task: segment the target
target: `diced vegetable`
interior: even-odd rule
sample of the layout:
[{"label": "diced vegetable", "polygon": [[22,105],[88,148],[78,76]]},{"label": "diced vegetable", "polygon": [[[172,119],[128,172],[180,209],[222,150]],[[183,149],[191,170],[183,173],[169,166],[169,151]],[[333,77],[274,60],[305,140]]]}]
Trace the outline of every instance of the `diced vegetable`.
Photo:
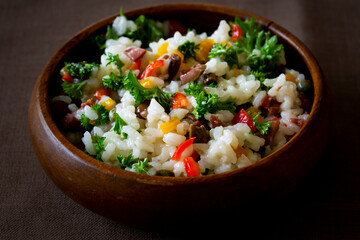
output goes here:
[{"label": "diced vegetable", "polygon": [[183,160],[186,157],[191,157],[194,151],[193,146],[193,144],[195,137],[194,137],[187,140],[180,144],[176,150],[175,151],[172,157],[172,160],[179,161]]},{"label": "diced vegetable", "polygon": [[130,65],[129,69],[132,69],[133,71],[136,70],[140,70],[141,64],[141,60],[137,60],[139,61],[135,61]]},{"label": "diced vegetable", "polygon": [[198,163],[191,157],[185,157],[183,161],[185,170],[186,171],[187,177],[193,177],[200,176],[200,168]]},{"label": "diced vegetable", "polygon": [[169,45],[169,42],[164,42],[158,49],[157,55],[160,57],[161,56],[166,53],[168,53],[168,50],[167,49]]},{"label": "diced vegetable", "polygon": [[285,74],[286,81],[290,81],[296,84],[297,84],[296,79],[294,75],[290,73],[286,73],[288,74]]},{"label": "diced vegetable", "polygon": [[232,29],[232,38],[231,36],[232,41],[237,42],[235,41],[240,40],[240,38],[243,34],[241,29],[238,25],[234,24],[231,25]]},{"label": "diced vegetable", "polygon": [[100,101],[102,96],[107,95],[105,96],[109,96],[111,92],[110,90],[104,87],[102,87],[96,91],[94,95],[95,98],[99,101]]},{"label": "diced vegetable", "polygon": [[146,78],[144,79],[139,82],[141,86],[142,85],[144,88],[148,88],[149,89],[154,87],[156,85],[149,79],[151,78]]},{"label": "diced vegetable", "polygon": [[71,74],[66,72],[62,77],[63,80],[70,83],[73,83],[74,80],[73,79],[71,75]]},{"label": "diced vegetable", "polygon": [[106,110],[110,111],[114,106],[115,105],[115,101],[113,99],[109,98],[104,101],[100,102],[100,104],[104,106]]},{"label": "diced vegetable", "polygon": [[162,67],[163,65],[164,67],[164,60],[160,59],[161,60],[157,60],[149,64],[144,71],[141,76],[141,79],[144,79],[150,76],[154,73],[154,71]]},{"label": "diced vegetable", "polygon": [[215,43],[213,39],[203,39],[199,44],[199,48],[197,49],[195,49],[195,59],[201,63],[205,63],[208,59],[209,54],[210,50],[214,43]]},{"label": "diced vegetable", "polygon": [[188,106],[188,101],[185,95],[179,92],[176,92],[173,98],[172,105],[172,109],[180,108],[184,108]]},{"label": "diced vegetable", "polygon": [[177,126],[177,125],[181,123],[177,116],[172,117],[169,121],[165,122],[160,125],[160,128],[164,134],[166,134],[170,132],[175,130]]},{"label": "diced vegetable", "polygon": [[243,123],[247,124],[253,133],[254,133],[258,130],[257,129],[253,123],[253,121],[248,114],[244,109],[241,109],[235,116],[232,121],[232,122],[234,125],[238,123]]}]

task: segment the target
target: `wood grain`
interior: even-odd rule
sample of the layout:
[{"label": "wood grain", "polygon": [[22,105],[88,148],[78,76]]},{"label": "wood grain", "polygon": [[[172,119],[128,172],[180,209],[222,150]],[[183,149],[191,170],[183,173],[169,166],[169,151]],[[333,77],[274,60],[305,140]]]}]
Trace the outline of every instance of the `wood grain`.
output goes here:
[{"label": "wood grain", "polygon": [[124,13],[131,19],[141,14],[161,20],[166,19],[178,19],[197,29],[210,32],[215,30],[220,19],[232,20],[236,14],[242,18],[256,17],[257,22],[267,28],[279,37],[290,53],[286,58],[291,65],[302,66],[314,83],[314,101],[308,120],[300,131],[284,146],[274,153],[256,163],[243,168],[215,175],[192,178],[175,178],[148,176],[122,170],[102,163],[87,155],[70,143],[63,135],[57,126],[51,114],[49,103],[49,85],[54,84],[51,80],[60,63],[94,32],[100,31],[113,21],[115,16],[105,19],[83,30],[62,46],[52,57],[39,77],[34,88],[29,109],[29,127],[34,148],[40,163],[48,175],[61,190],[76,202],[101,215],[137,226],[149,226],[151,222],[167,223],[170,216],[179,216],[178,220],[195,213],[196,215],[217,212],[221,213],[232,211],[236,205],[262,202],[266,199],[274,199],[296,185],[314,166],[321,155],[328,137],[329,109],[327,90],[322,72],[316,60],[303,43],[286,30],[269,20],[243,11],[210,5],[186,4],[173,4],[135,10]]}]

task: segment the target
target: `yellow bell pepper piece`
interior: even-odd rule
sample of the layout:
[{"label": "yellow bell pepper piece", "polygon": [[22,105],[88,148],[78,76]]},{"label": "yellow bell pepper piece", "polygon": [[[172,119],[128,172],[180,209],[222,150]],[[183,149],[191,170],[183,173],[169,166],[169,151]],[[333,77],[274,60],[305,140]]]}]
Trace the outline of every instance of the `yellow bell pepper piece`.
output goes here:
[{"label": "yellow bell pepper piece", "polygon": [[293,74],[289,73],[287,73],[286,75],[285,73],[286,81],[290,81],[296,84],[297,83],[296,80],[295,76]]},{"label": "yellow bell pepper piece", "polygon": [[149,79],[151,78],[146,78],[144,79],[139,82],[140,84],[141,85],[145,88],[152,88],[156,85]]},{"label": "yellow bell pepper piece", "polygon": [[181,123],[177,116],[172,117],[169,121],[165,122],[160,125],[160,128],[164,134],[166,134],[170,132],[175,130],[177,126],[177,125]]},{"label": "yellow bell pepper piece", "polygon": [[115,105],[115,101],[110,98],[109,98],[106,100],[99,103],[104,106],[106,110],[109,110],[110,111],[113,107]]},{"label": "yellow bell pepper piece", "polygon": [[195,59],[199,62],[203,63],[207,61],[210,50],[214,43],[215,43],[213,39],[203,39],[199,44],[199,49],[196,49],[195,52]]},{"label": "yellow bell pepper piece", "polygon": [[185,61],[184,60],[184,55],[177,49],[175,49],[173,53],[177,55],[181,58],[181,62]]},{"label": "yellow bell pepper piece", "polygon": [[161,56],[166,53],[168,53],[167,47],[168,49],[169,44],[168,42],[164,42],[158,49],[157,55],[160,56]]}]

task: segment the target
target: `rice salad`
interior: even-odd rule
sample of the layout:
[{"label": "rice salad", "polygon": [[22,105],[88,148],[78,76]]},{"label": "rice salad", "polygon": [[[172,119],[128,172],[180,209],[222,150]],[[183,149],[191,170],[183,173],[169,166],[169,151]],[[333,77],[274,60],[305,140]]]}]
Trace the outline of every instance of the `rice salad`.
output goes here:
[{"label": "rice salad", "polygon": [[243,21],[236,17],[233,22],[220,21],[217,29],[210,35],[186,28],[181,22],[174,20],[160,22],[141,16],[134,20],[130,20],[121,12],[104,34],[98,35],[92,39],[102,53],[98,63],[80,62],[65,62],[61,72],[61,90],[51,101],[54,114],[61,117],[60,127],[68,139],[87,153],[100,161],[118,168],[149,175],[186,177],[215,174],[243,167],[256,162],[281,147],[302,127],[308,116],[311,106],[311,81],[307,80],[303,74],[295,70],[286,68],[284,47],[277,42],[277,37],[262,29],[260,25],[255,24],[255,19],[247,19]]}]

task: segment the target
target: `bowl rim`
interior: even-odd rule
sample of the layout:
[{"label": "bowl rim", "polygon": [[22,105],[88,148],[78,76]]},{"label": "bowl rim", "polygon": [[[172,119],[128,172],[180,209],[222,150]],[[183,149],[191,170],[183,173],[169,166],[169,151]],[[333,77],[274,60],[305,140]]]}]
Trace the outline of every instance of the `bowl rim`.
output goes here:
[{"label": "bowl rim", "polygon": [[178,11],[189,9],[200,11],[207,11],[216,14],[222,13],[228,15],[237,15],[241,18],[248,18],[255,17],[256,22],[280,38],[296,51],[304,62],[308,70],[314,85],[314,97],[311,110],[307,120],[302,128],[284,145],[269,155],[256,162],[244,167],[216,174],[194,177],[175,177],[153,176],[146,175],[117,168],[99,161],[85,153],[71,143],[63,134],[57,126],[52,116],[50,106],[50,99],[48,93],[48,88],[50,84],[50,79],[58,65],[70,51],[95,32],[110,24],[118,15],[118,14],[105,18],[84,28],[68,40],[52,55],[43,69],[37,80],[33,91],[36,91],[41,114],[40,118],[43,124],[51,134],[53,138],[61,144],[74,156],[74,160],[101,171],[107,175],[114,175],[121,179],[125,179],[153,185],[175,185],[200,184],[212,181],[216,182],[233,175],[241,174],[262,165],[269,164],[273,161],[280,155],[296,144],[316,118],[319,111],[324,85],[324,77],[317,61],[313,55],[303,42],[282,27],[267,19],[245,11],[211,4],[178,3],[180,4],[170,4],[158,5],[136,9],[124,12],[127,17],[131,18],[148,13],[156,13],[158,7],[170,9],[176,6]]}]

